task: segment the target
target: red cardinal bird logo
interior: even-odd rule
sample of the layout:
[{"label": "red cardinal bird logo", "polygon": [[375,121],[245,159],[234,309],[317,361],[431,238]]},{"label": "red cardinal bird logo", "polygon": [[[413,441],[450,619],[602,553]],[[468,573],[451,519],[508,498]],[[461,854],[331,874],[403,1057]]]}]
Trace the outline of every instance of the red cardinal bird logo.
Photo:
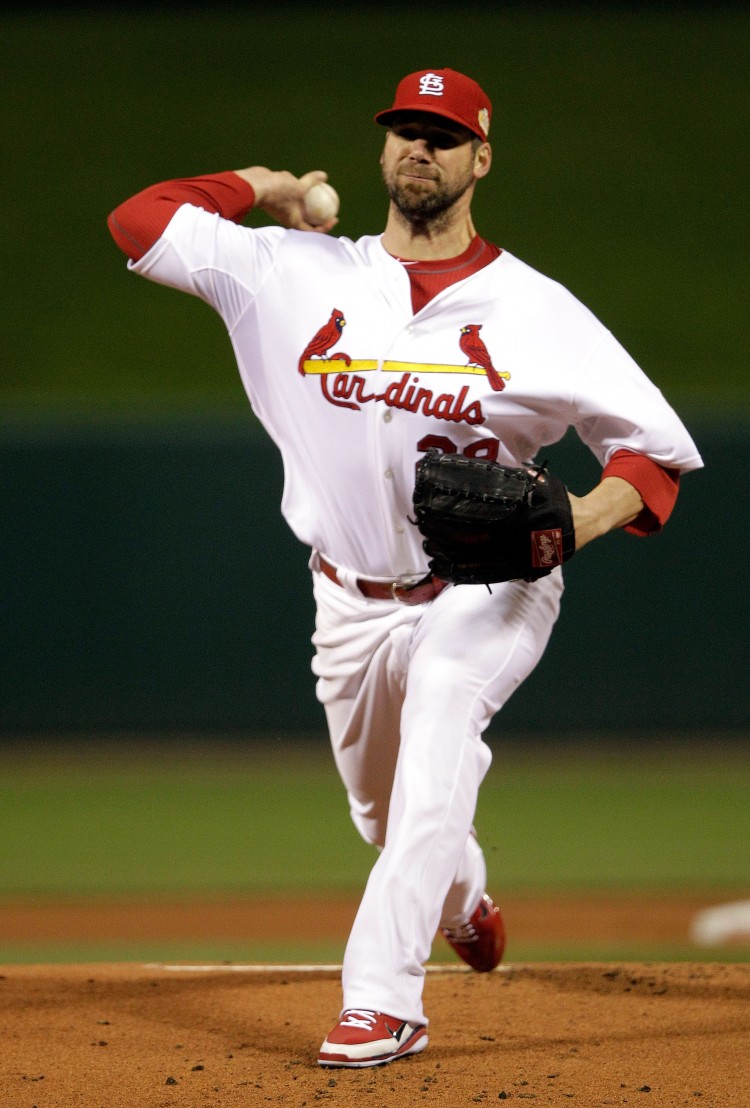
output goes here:
[{"label": "red cardinal bird logo", "polygon": [[462,327],[459,343],[461,349],[468,359],[468,364],[484,369],[492,389],[497,392],[502,391],[505,387],[505,379],[511,377],[509,373],[495,370],[491,357],[484,342],[479,334],[482,325],[472,324]]},{"label": "red cardinal bird logo", "polygon": [[[338,309],[334,308],[327,323],[319,329],[307,346],[301,356],[298,363],[299,372],[303,375],[305,374],[304,364],[306,360],[310,359],[314,356],[325,357],[328,351],[341,337],[346,321],[342,312]],[[331,356],[331,360],[343,360],[347,365],[351,365],[351,358],[341,351]]]}]

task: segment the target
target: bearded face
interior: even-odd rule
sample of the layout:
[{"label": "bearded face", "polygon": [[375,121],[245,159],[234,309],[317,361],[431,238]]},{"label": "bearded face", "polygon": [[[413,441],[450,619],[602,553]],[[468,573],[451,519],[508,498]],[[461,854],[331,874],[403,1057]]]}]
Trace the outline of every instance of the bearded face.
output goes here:
[{"label": "bearded face", "polygon": [[434,224],[442,219],[476,182],[475,156],[478,143],[472,142],[472,135],[464,128],[427,114],[413,113],[403,120],[394,123],[389,132],[381,160],[383,179],[391,201],[404,220],[412,225]]}]

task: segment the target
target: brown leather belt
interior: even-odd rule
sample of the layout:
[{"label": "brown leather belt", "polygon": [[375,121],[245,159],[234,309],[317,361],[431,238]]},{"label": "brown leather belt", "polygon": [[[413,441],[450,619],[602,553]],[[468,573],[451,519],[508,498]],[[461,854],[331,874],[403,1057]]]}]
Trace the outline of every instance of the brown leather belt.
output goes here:
[{"label": "brown leather belt", "polygon": [[[433,600],[446,586],[448,582],[429,574],[412,585],[400,584],[398,580],[389,583],[375,582],[360,578],[357,579],[357,587],[366,598],[370,599],[396,601],[409,605],[421,604]],[[338,577],[336,569],[318,554],[318,564],[321,572],[333,582],[341,587],[344,587]]]}]

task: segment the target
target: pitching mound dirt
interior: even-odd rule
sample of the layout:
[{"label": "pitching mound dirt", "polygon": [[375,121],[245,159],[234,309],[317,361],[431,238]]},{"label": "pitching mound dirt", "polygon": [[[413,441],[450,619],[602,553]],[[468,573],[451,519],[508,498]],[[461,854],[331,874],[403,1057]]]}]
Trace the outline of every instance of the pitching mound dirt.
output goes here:
[{"label": "pitching mound dirt", "polygon": [[4,1108],[191,1108],[277,1105],[305,1108],[324,1102],[340,1106],[452,1106],[507,1102],[546,1105],[733,1108],[750,1106],[750,965],[672,963],[655,965],[561,964],[512,965],[489,975],[435,969],[426,980],[431,1042],[424,1053],[378,1069],[324,1071],[316,1063],[317,1047],[337,1016],[341,998],[338,972],[256,971],[241,967],[196,968],[134,965],[34,966],[0,968],[0,1102]]}]

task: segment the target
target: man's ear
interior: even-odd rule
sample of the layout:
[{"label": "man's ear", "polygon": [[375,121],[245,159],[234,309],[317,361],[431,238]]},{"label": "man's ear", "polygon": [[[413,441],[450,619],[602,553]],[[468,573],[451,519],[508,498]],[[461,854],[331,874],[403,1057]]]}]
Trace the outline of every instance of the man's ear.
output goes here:
[{"label": "man's ear", "polygon": [[474,158],[474,175],[476,179],[483,178],[489,173],[492,159],[492,151],[489,143],[482,143],[476,150]]}]

